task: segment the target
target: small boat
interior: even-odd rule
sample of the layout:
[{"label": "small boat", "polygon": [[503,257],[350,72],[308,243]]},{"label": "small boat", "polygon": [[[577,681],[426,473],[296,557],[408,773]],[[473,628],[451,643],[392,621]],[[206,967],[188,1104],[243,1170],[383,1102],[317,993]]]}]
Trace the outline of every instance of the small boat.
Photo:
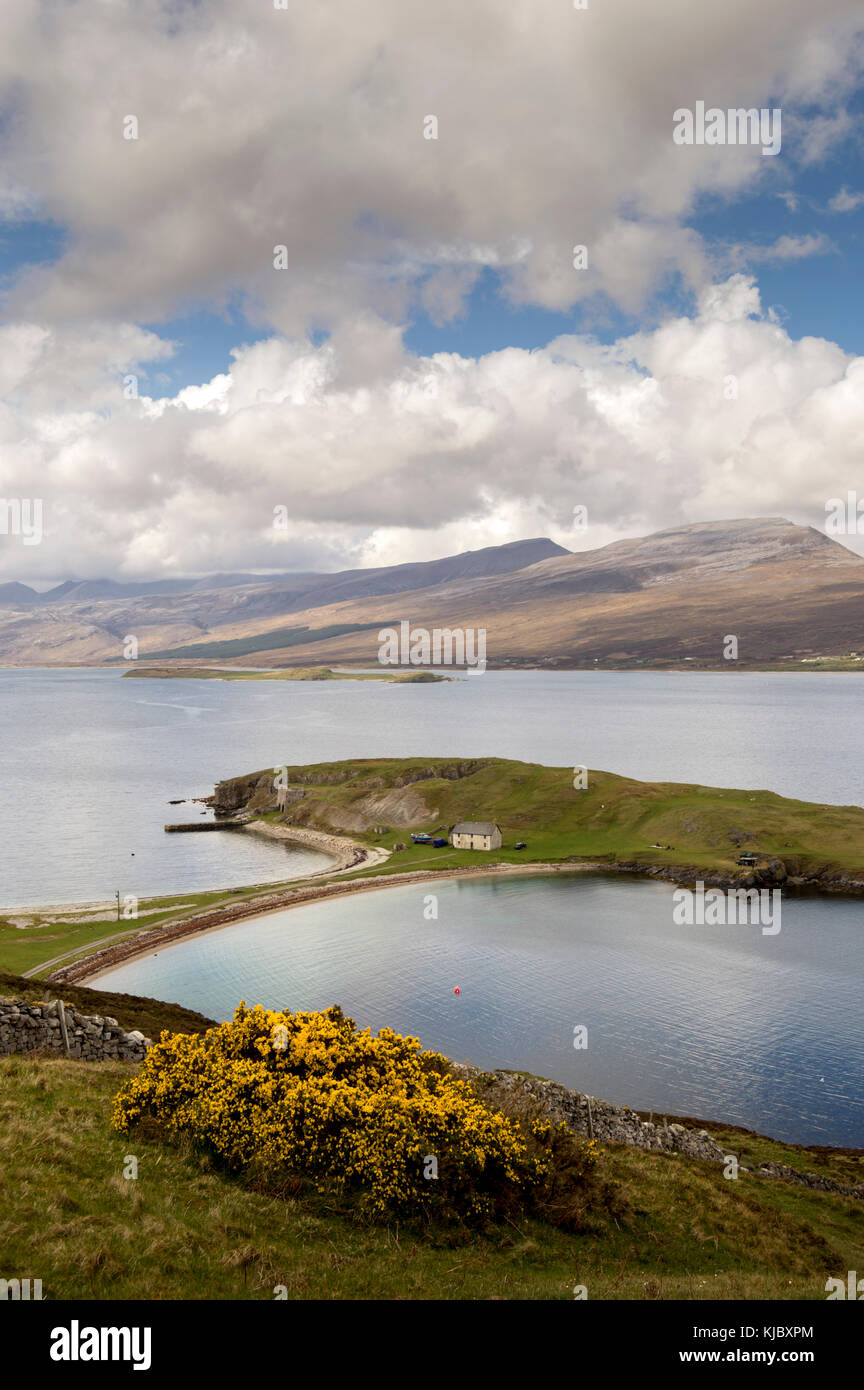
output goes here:
[{"label": "small boat", "polygon": [[413,842],[417,844],[433,844],[433,838],[430,834],[423,832],[418,833],[412,833],[410,837]]}]

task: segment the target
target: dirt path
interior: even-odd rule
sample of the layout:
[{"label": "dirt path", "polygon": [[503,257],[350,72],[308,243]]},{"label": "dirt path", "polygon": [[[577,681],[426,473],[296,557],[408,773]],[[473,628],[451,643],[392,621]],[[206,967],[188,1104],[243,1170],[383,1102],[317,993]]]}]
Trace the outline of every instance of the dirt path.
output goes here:
[{"label": "dirt path", "polygon": [[[60,963],[82,949],[80,946],[60,954],[53,958],[42,962],[21,974],[21,978],[31,978],[47,968]],[[117,933],[101,938],[95,942],[91,943],[91,948],[99,947],[116,940],[133,935],[137,932],[141,933],[139,928],[133,928],[128,931]]]}]

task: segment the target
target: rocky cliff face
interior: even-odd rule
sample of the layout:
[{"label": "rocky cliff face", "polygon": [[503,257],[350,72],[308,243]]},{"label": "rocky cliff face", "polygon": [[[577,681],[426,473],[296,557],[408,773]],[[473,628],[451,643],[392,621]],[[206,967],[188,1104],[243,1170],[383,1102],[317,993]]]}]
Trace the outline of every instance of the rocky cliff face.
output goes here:
[{"label": "rocky cliff face", "polygon": [[213,795],[209,800],[217,816],[233,815],[244,810],[260,812],[277,809],[277,795],[274,785],[275,774],[271,771],[252,774],[225,780],[217,784]]},{"label": "rocky cliff face", "polygon": [[[406,826],[438,816],[437,806],[420,784],[437,779],[451,781],[470,776],[488,764],[482,759],[418,765],[388,776],[379,775],[370,766],[336,768],[318,767],[285,767],[285,779],[288,784],[280,796],[275,787],[276,773],[274,769],[219,782],[209,801],[218,816],[234,816],[241,812],[253,815],[282,808],[286,823],[305,826],[318,825],[329,829],[362,832],[382,822],[394,826]],[[356,795],[348,802],[332,803],[316,793],[316,788],[349,784]]]}]

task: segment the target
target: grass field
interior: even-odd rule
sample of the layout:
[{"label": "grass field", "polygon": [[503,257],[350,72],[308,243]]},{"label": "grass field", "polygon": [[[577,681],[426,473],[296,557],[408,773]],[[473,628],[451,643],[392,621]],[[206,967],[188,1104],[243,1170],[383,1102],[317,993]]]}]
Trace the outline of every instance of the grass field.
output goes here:
[{"label": "grass field", "polygon": [[[111,1100],[132,1069],[120,1063],[93,1064],[13,1057],[0,1059],[0,1238],[4,1277],[41,1278],[45,1298],[270,1299],[276,1285],[285,1285],[291,1299],[572,1299],[575,1284],[586,1285],[589,1299],[825,1299],[825,1280],[860,1266],[864,1218],[862,1203],[744,1174],[735,1181],[724,1180],[719,1165],[616,1146],[603,1148],[603,1174],[617,1189],[614,1211],[600,1212],[580,1234],[566,1234],[531,1220],[473,1235],[461,1230],[361,1226],[324,1200],[280,1200],[254,1193],[216,1171],[200,1154],[119,1136],[110,1126]],[[138,1159],[138,1180],[123,1178],[124,1162],[130,1152]],[[769,1144],[777,1161],[797,1161],[783,1145]]]},{"label": "grass field", "polygon": [[[734,872],[740,850],[755,851],[761,858],[782,860],[789,875],[864,872],[864,808],[830,806],[788,799],[764,790],[736,790],[684,784],[642,782],[601,771],[587,772],[587,788],[575,789],[573,768],[554,768],[502,759],[429,759],[356,760],[286,768],[287,783],[304,794],[288,808],[290,822],[333,830],[352,824],[352,834],[368,843],[391,847],[394,840],[408,842],[410,830],[446,833],[456,820],[495,820],[503,831],[503,849],[491,852],[437,851],[422,846],[399,852],[379,873],[439,865],[450,869],[470,864],[547,862],[586,859],[608,864],[622,862]],[[380,835],[371,829],[389,817]],[[524,852],[513,849],[519,840],[527,842]],[[256,774],[238,780],[250,784]]]},{"label": "grass field", "polygon": [[138,920],[118,920],[110,906],[104,910],[68,910],[53,913],[36,909],[0,913],[0,969],[21,975],[58,956],[68,955],[71,959],[97,946],[159,925],[167,920],[189,916],[215,905],[246,900],[273,890],[277,885],[268,885],[216,890],[212,892],[140,899]]}]

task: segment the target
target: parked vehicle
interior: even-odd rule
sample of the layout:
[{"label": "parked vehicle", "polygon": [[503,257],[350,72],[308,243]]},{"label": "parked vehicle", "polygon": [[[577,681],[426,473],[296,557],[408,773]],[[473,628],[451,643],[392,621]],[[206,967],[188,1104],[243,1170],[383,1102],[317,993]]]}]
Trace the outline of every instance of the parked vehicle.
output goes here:
[{"label": "parked vehicle", "polygon": [[517,850],[521,850],[527,848],[526,842],[518,842],[513,846]]}]

